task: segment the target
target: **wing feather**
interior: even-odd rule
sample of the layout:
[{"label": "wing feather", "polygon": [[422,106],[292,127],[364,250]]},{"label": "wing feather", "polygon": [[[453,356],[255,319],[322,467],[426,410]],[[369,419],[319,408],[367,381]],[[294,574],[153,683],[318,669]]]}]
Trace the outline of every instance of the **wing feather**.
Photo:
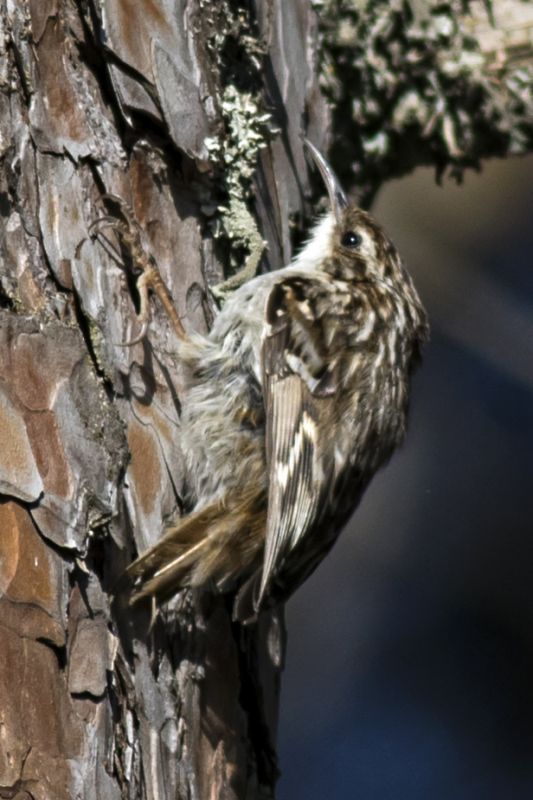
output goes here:
[{"label": "wing feather", "polygon": [[259,592],[254,607],[259,607],[274,577],[278,577],[290,554],[317,522],[327,493],[326,464],[330,447],[320,432],[320,418],[328,415],[336,388],[331,366],[332,360],[322,340],[317,335],[316,312],[309,303],[315,281],[298,278],[287,280],[275,286],[267,304],[267,326],[262,348],[264,390],[266,407],[266,441],[269,476],[269,492],[264,560]]}]

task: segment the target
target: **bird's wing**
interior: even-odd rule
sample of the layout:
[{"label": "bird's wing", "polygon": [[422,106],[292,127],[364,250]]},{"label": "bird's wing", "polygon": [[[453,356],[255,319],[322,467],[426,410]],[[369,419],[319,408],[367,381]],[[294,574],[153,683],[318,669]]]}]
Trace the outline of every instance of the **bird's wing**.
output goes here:
[{"label": "bird's wing", "polygon": [[329,491],[332,477],[329,466],[334,446],[333,417],[337,387],[337,365],[320,318],[321,297],[314,279],[288,278],[275,285],[269,297],[266,310],[266,327],[262,351],[262,360],[266,415],[266,444],[269,479],[267,526],[264,560],[259,592],[254,605],[259,608],[273,578],[278,576],[288,556],[302,541],[311,527],[319,518]]}]

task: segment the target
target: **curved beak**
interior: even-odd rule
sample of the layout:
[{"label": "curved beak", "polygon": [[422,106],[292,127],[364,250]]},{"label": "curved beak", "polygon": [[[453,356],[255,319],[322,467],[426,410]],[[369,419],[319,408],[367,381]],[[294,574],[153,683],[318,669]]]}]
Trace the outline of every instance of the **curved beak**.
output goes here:
[{"label": "curved beak", "polygon": [[339,222],[342,211],[348,206],[348,200],[335,174],[330,166],[317,148],[306,138],[304,138],[304,143],[316,166],[319,170],[326,186],[328,193],[332,210],[334,214],[336,221]]}]

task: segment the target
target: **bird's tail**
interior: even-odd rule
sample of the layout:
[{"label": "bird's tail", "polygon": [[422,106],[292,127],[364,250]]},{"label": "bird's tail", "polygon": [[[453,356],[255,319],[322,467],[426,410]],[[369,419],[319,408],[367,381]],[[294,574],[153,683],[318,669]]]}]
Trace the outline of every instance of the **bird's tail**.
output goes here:
[{"label": "bird's tail", "polygon": [[264,544],[265,523],[266,517],[264,500],[258,494],[223,502],[214,503],[181,519],[166,531],[161,539],[127,568],[126,574],[131,586],[130,604],[152,595],[160,602],[166,601],[183,588],[211,584],[220,591],[230,590],[238,578],[250,573],[257,567]]}]

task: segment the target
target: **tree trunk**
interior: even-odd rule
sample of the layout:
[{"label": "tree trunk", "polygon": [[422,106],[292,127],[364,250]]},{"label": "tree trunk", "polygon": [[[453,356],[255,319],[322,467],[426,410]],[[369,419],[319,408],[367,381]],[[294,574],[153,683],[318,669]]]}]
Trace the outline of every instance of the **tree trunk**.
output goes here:
[{"label": "tree trunk", "polygon": [[[154,302],[148,336],[130,348],[119,345],[138,333],[136,290],[130,251],[110,229],[92,237],[91,223],[105,215],[114,220],[121,212],[109,194],[129,204],[186,328],[205,332],[216,310],[206,287],[224,279],[224,267],[278,268],[291,258],[291,229],[310,191],[300,136],[303,131],[322,147],[331,123],[325,94],[334,102],[333,134],[341,172],[371,196],[382,181],[423,161],[460,168],[487,154],[523,151],[531,147],[531,85],[507,114],[494,115],[492,106],[462,111],[420,99],[415,78],[411,99],[390,84],[390,97],[367,77],[380,75],[375,19],[386,21],[410,6],[373,0],[363,12],[360,3],[258,0],[240,5],[230,0],[19,0],[0,0],[0,629],[0,798],[47,800],[133,798],[245,799],[273,796],[276,777],[275,738],[279,683],[284,651],[283,612],[263,614],[257,627],[244,630],[232,623],[226,597],[183,593],[159,614],[129,609],[114,588],[126,564],[159,538],[167,520],[179,512],[183,490],[180,443],[180,366],[173,354],[173,332],[162,309]],[[514,64],[506,41],[480,58],[500,59],[496,83],[483,89],[501,101],[519,70],[531,74],[531,48]],[[425,14],[399,17],[398,47],[411,48]],[[472,61],[459,76],[466,94],[480,72]],[[357,75],[359,111],[350,104],[350,75]],[[448,62],[430,66],[439,77],[453,74]],[[374,140],[380,120],[389,137],[385,145]],[[456,7],[439,3],[440,24]],[[425,144],[415,152],[407,143],[413,135]],[[423,43],[438,54],[441,41],[429,39]],[[366,43],[365,72],[357,60]],[[357,58],[351,59],[357,30]]]}]

